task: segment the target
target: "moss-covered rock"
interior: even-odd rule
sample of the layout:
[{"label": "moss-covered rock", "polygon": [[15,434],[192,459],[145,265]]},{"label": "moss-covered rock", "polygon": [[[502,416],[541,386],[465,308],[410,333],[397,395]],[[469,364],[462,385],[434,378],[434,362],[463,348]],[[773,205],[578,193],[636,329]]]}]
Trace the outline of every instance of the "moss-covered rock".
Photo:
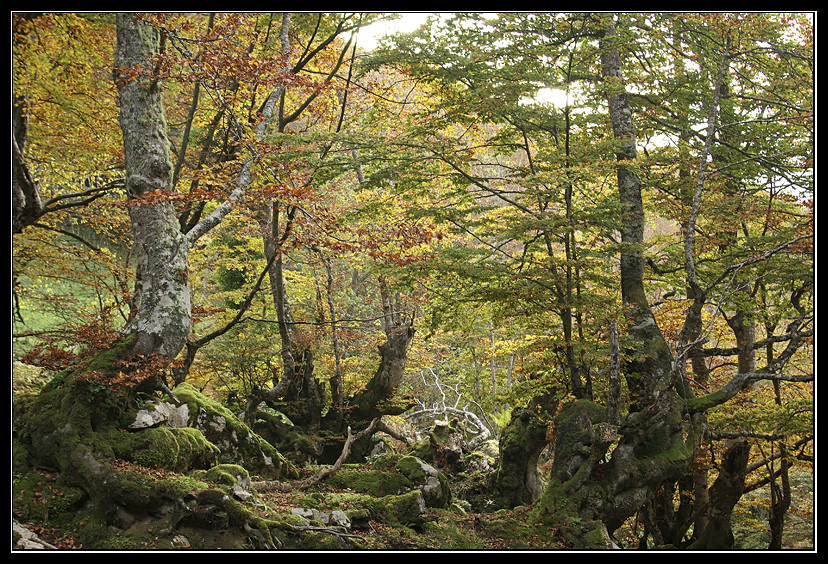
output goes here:
[{"label": "moss-covered rock", "polygon": [[408,449],[408,453],[448,473],[453,473],[463,470],[462,461],[465,444],[465,431],[456,418],[449,421],[438,420],[434,422],[427,435]]},{"label": "moss-covered rock", "polygon": [[446,475],[418,458],[411,456],[405,456],[398,461],[395,468],[400,474],[404,476],[422,492],[427,507],[435,507],[444,508],[449,506],[452,498],[451,489]]},{"label": "moss-covered rock", "polygon": [[364,493],[379,497],[390,495],[397,495],[408,491],[415,485],[402,473],[368,469],[355,469],[343,468],[326,479],[326,483],[332,486],[357,492]]},{"label": "moss-covered rock", "polygon": [[200,393],[190,384],[184,383],[176,387],[173,391],[180,400],[189,406],[189,425],[197,429],[212,443],[219,449],[218,463],[240,464],[254,473],[282,478],[299,476],[295,469],[272,445],[255,433],[235,416],[231,411],[215,401]]},{"label": "moss-covered rock", "polygon": [[220,464],[210,468],[204,472],[204,478],[210,481],[231,486],[235,484],[249,484],[250,478],[248,471],[242,466],[234,464]]},{"label": "moss-covered rock", "polygon": [[401,495],[392,495],[379,498],[365,497],[363,503],[375,517],[382,522],[394,525],[407,525],[421,523],[426,520],[427,510],[422,494],[418,489]]},{"label": "moss-covered rock", "polygon": [[200,430],[192,428],[174,428],[158,427],[135,432],[121,432],[113,430],[110,434],[115,455],[122,459],[131,461],[149,468],[156,468],[174,471],[186,471],[192,469],[208,468],[216,464],[220,452],[218,448],[206,439]]}]

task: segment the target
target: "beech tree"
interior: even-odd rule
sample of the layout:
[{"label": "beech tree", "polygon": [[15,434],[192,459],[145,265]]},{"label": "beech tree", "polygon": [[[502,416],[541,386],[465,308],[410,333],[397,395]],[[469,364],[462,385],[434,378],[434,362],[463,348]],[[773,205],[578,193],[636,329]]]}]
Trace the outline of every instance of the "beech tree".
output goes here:
[{"label": "beech tree", "polygon": [[[382,416],[402,414],[416,403],[398,394],[409,373],[416,311],[426,311],[434,335],[464,324],[485,335],[488,367],[472,339],[448,345],[474,377],[471,393],[477,423],[502,405],[513,420],[499,432],[500,458],[489,488],[498,506],[523,511],[534,525],[578,528],[592,548],[620,543],[700,549],[733,548],[731,514],[744,493],[765,485],[771,489],[770,545],[778,548],[791,498],[790,471],[813,460],[814,225],[813,28],[806,17],[780,14],[697,14],[519,13],[440,16],[415,34],[399,37],[360,65],[355,33],[378,14],[120,14],[109,16],[15,16],[12,186],[15,280],[45,247],[32,233],[49,232],[53,246],[40,259],[65,250],[66,237],[82,243],[112,279],[95,286],[98,309],[71,321],[84,330],[72,356],[49,346],[30,355],[61,370],[22,417],[18,436],[46,467],[56,468],[117,521],[134,488],[118,466],[115,439],[144,393],[175,395],[167,386],[185,382],[199,350],[220,338],[241,336],[255,302],[274,338],[260,335],[270,382],[243,382],[246,424],[274,445],[302,444],[294,459],[327,462],[366,454]],[[373,370],[345,378],[342,363],[357,346],[344,335],[345,309],[359,326],[361,347],[375,346]],[[124,265],[65,225],[107,230],[106,240],[131,242],[132,293]],[[151,496],[178,507],[185,493],[160,484]],[[202,441],[181,465],[207,463],[213,450]],[[509,370],[497,371],[500,334],[509,336]],[[244,520],[266,547],[274,546],[265,524]],[[67,45],[90,53],[89,68],[71,63]],[[428,351],[417,370],[439,369],[441,352]],[[538,461],[550,444],[555,449],[544,485]],[[46,124],[52,121],[67,133],[50,145]],[[552,103],[541,99],[550,90],[562,96]]]},{"label": "beech tree", "polygon": [[[457,198],[454,207],[434,208],[430,212],[477,242],[477,249],[456,266],[440,261],[439,267],[459,274],[471,291],[486,292],[495,303],[521,293],[534,242],[555,236],[544,279],[534,279],[535,295],[546,298],[559,313],[559,330],[568,349],[577,351],[572,321],[586,325],[578,335],[597,334],[617,319],[623,392],[612,386],[611,347],[603,348],[608,380],[591,381],[568,353],[566,388],[575,401],[564,402],[555,420],[555,456],[551,476],[533,514],[551,524],[575,515],[611,533],[663,494],[667,499],[690,470],[704,440],[713,438],[704,417],[755,381],[810,382],[814,374],[789,362],[807,342],[813,311],[798,300],[802,290],[812,296],[812,278],[795,274],[793,295],[800,308],[788,318],[791,329],[783,359],[769,355],[766,367],[756,368],[744,357],[741,372],[716,382],[688,377],[686,361],[710,357],[701,348],[711,329],[704,310],[716,304],[731,322],[742,358],[758,346],[745,339],[738,320],[747,304],[740,298],[734,315],[728,304],[736,279],[743,288],[764,278],[753,268],[783,264],[786,253],[809,258],[813,233],[809,219],[761,244],[744,228],[752,250],[744,254],[731,252],[710,260],[708,224],[722,225],[715,206],[720,178],[754,187],[753,201],[779,197],[766,178],[785,184],[804,212],[813,188],[810,173],[810,131],[808,25],[801,28],[805,38],[783,38],[775,18],[752,18],[740,15],[690,18],[575,14],[505,14],[499,17],[456,16],[398,41],[377,59],[436,87],[441,99],[406,141],[420,148],[419,161],[443,167],[456,186],[442,193]],[[715,485],[696,504],[696,529],[680,524],[668,539],[655,527],[645,529],[653,542],[712,548],[732,543],[728,522],[744,480],[748,448],[743,434],[730,447],[718,476],[732,497]],[[668,319],[656,313],[647,278],[668,273],[651,255],[645,232],[652,187],[664,187],[681,205],[677,280],[664,279],[683,294],[686,313],[665,333]],[[769,161],[741,132],[779,121],[798,137]],[[618,255],[617,269],[600,276],[577,257],[585,254],[582,234],[594,227]],[[803,77],[805,89],[786,98],[784,88],[758,80],[753,70],[763,68],[776,77],[778,58],[787,60],[788,77]],[[527,103],[548,84],[581,96],[580,107],[565,101],[560,113]],[[584,296],[604,283],[603,290],[618,289],[620,300],[592,319],[573,314],[588,306]],[[673,153],[649,142],[657,133],[675,141],[688,167],[660,168],[659,159]],[[672,92],[666,82],[678,58],[697,66],[699,82],[678,84]],[[606,205],[604,217],[570,213],[572,192],[587,206]],[[469,267],[471,257],[493,273],[510,272],[496,292],[481,268]],[[612,178],[618,209],[597,199]],[[575,108],[581,110],[583,125],[569,130]],[[590,131],[582,150],[573,131]],[[562,199],[545,178],[560,178]],[[562,230],[544,223],[557,211]],[[554,382],[548,376],[535,379],[540,390]],[[576,161],[572,156],[589,151],[595,159]],[[786,109],[769,119],[764,112],[777,106]],[[675,40],[676,34],[691,45],[691,54]],[[554,153],[552,140],[566,137]],[[668,511],[673,519],[684,509],[676,507]],[[459,254],[448,247],[445,257]],[[536,132],[549,133],[545,141]]]}]

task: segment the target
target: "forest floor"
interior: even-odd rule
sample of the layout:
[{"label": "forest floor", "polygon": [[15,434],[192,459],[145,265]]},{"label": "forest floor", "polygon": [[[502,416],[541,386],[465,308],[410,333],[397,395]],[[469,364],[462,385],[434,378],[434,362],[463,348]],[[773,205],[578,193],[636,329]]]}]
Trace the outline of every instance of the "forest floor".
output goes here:
[{"label": "forest floor", "polygon": [[[455,551],[566,550],[563,531],[553,528],[541,529],[526,522],[525,507],[514,511],[480,512],[464,512],[455,506],[448,509],[428,509],[421,522],[413,525],[391,524],[370,518],[355,524],[346,532],[318,524],[315,531],[308,530],[292,535],[291,546],[281,547],[288,550],[403,551]],[[239,528],[210,529],[202,527],[180,526],[171,531],[165,530],[163,520],[148,518],[138,521],[127,531],[112,530],[112,535],[96,545],[80,540],[89,534],[83,531],[84,518],[70,524],[56,525],[45,514],[38,522],[24,521],[19,513],[13,517],[54,549],[84,551],[117,550],[153,550],[240,551],[252,549],[247,533]],[[312,508],[324,512],[339,509],[349,511],[352,491],[320,483],[306,491],[284,492],[271,491],[260,494],[261,516],[265,518],[287,517],[294,509]],[[745,498],[734,513],[734,531],[738,548],[744,550],[763,550],[767,545],[768,537],[760,502]],[[815,543],[812,514],[805,508],[797,507],[792,509],[786,520],[785,550],[813,550]],[[44,501],[50,492],[60,492],[57,477],[41,472],[42,479],[33,498]],[[616,537],[622,535],[631,531],[618,531]]]},{"label": "forest floor", "polygon": [[[304,490],[257,492],[255,502],[249,501],[243,504],[258,517],[284,524],[274,535],[280,537],[281,549],[296,550],[402,551],[552,550],[569,548],[573,531],[566,526],[540,526],[530,522],[530,508],[520,507],[513,510],[487,511],[487,473],[479,471],[472,474],[461,473],[450,476],[452,504],[444,508],[428,508],[412,522],[402,522],[382,518],[381,512],[364,511],[382,496],[352,487],[342,487],[341,480],[322,481]],[[60,476],[45,469],[15,467],[12,478],[12,519],[53,549],[83,551],[166,550],[250,550],[250,535],[241,527],[198,527],[177,521],[171,526],[169,516],[138,517],[127,527],[102,526],[80,490],[65,486]],[[795,502],[786,514],[784,548],[791,550],[814,550],[815,474],[807,470],[797,470],[790,475]],[[733,526],[737,550],[763,550],[768,546],[767,507],[768,492],[757,490],[744,496],[734,511]],[[304,522],[293,514],[295,510],[314,510],[326,515],[338,510],[352,516],[361,514],[363,518],[352,518],[350,527],[342,529],[316,521]],[[180,480],[181,475],[124,462],[124,467],[140,478],[155,480]],[[623,548],[637,548],[635,524],[615,532],[615,541]],[[342,466],[356,473],[377,470],[377,465],[362,463]],[[317,467],[300,468],[301,478],[309,477]],[[23,390],[33,382],[15,381],[15,391]],[[392,465],[382,467],[392,472]],[[254,482],[261,478],[250,476]]]},{"label": "forest floor", "polygon": [[[429,508],[417,524],[388,523],[370,518],[355,524],[347,531],[318,524],[294,536],[287,549],[300,550],[398,551],[403,550],[503,550],[524,549],[545,550],[566,548],[556,536],[556,531],[550,530],[545,534],[536,528],[521,523],[523,517],[520,511],[501,511],[490,513],[465,513],[454,507],[450,509]],[[89,532],[83,530],[87,517],[60,524],[52,523],[48,513],[40,513],[40,520],[24,520],[18,508],[13,518],[53,549],[90,551],[109,550],[250,550],[248,534],[240,528],[211,529],[183,525],[167,531],[164,519],[145,518],[137,520],[128,530],[121,531],[111,528],[109,535],[98,544],[91,544],[81,538],[89,538]],[[312,508],[324,513],[339,509],[347,512],[351,505],[352,491],[327,485],[323,483],[304,491],[288,492],[271,491],[259,494],[259,515],[269,519],[287,518],[293,509]],[[41,478],[31,493],[35,503],[46,504],[60,496],[61,486],[56,476],[40,471]],[[516,532],[516,528],[526,528],[524,533]]]}]

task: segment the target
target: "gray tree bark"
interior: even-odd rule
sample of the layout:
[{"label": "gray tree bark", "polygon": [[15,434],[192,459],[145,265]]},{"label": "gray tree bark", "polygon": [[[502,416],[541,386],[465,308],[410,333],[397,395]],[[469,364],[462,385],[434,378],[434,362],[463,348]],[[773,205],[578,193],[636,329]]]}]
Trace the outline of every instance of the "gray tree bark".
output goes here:
[{"label": "gray tree bark", "polygon": [[180,232],[173,205],[163,198],[163,193],[172,189],[172,165],[160,82],[152,75],[151,65],[159,44],[159,32],[152,27],[143,24],[132,14],[119,13],[117,17],[117,44],[115,77],[120,101],[120,122],[123,135],[127,194],[137,260],[136,279],[133,300],[134,314],[124,333],[137,336],[132,353],[157,356],[168,359],[174,358],[185,345],[191,326],[190,294],[188,284],[188,244]]},{"label": "gray tree bark", "polygon": [[615,416],[613,410],[584,400],[567,403],[555,419],[556,437],[552,475],[537,508],[550,523],[559,519],[565,511],[575,510],[582,519],[600,521],[610,533],[648,503],[664,483],[677,481],[687,470],[697,447],[699,431],[685,415],[685,383],[674,376],[672,353],[649,306],[644,284],[643,251],[645,218],[640,179],[630,165],[636,157],[636,136],[632,113],[623,78],[618,36],[612,16],[607,15],[600,41],[602,73],[615,143],[618,192],[625,216],[621,230],[620,277],[622,300],[626,317],[621,367],[630,395],[629,412],[617,426],[608,421]]}]

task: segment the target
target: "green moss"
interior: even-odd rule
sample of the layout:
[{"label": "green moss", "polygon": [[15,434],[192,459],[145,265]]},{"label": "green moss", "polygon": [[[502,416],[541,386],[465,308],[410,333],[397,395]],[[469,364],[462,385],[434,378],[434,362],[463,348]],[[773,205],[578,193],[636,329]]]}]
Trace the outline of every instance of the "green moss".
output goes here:
[{"label": "green moss", "polygon": [[578,536],[575,544],[574,549],[586,550],[595,549],[601,550],[607,548],[606,539],[602,524],[598,521],[592,521],[581,524],[581,528],[587,532]]},{"label": "green moss", "polygon": [[424,510],[424,502],[421,494],[418,489],[411,492],[397,496],[386,496],[377,500],[373,505],[374,509],[378,510],[384,521],[388,523],[404,525],[421,522]]},{"label": "green moss", "polygon": [[280,453],[276,448],[244,424],[228,409],[214,400],[200,393],[191,384],[183,383],[176,387],[173,391],[182,402],[186,403],[191,414],[201,414],[206,418],[207,422],[202,430],[208,440],[219,448],[218,463],[241,464],[252,473],[274,475],[284,478],[298,478],[298,472]]},{"label": "green moss", "polygon": [[397,472],[389,472],[377,470],[363,470],[341,469],[325,481],[332,486],[372,495],[378,497],[389,495],[399,494],[411,488],[413,483],[403,475]]},{"label": "green moss", "polygon": [[78,488],[65,484],[56,476],[29,470],[25,472],[14,475],[12,481],[12,502],[15,513],[25,520],[34,522],[56,524],[71,523],[74,519],[74,513],[85,502],[87,498],[84,492]]},{"label": "green moss", "polygon": [[207,480],[218,483],[231,486],[242,480],[249,478],[249,473],[245,468],[239,465],[231,464],[220,464],[211,468],[204,473]]},{"label": "green moss", "polygon": [[551,523],[555,520],[549,518],[553,516],[562,520],[568,520],[577,517],[577,505],[568,497],[565,486],[555,479],[546,485],[541,496],[533,508],[532,513],[536,522],[544,522]]},{"label": "green moss", "polygon": [[395,466],[395,469],[401,474],[407,477],[412,483],[422,483],[427,477],[426,473],[422,468],[420,460],[412,456],[404,456],[399,460]]},{"label": "green moss", "polygon": [[308,532],[302,536],[301,548],[304,550],[342,550],[344,547],[343,542],[336,536],[328,533],[320,532]]},{"label": "green moss", "polygon": [[207,440],[199,430],[192,428],[171,428],[159,427],[132,433],[112,429],[107,435],[107,440],[112,446],[114,456],[151,468],[156,468],[174,471],[185,471],[195,468],[207,468],[216,463],[219,453],[218,448]]},{"label": "green moss", "polygon": [[146,549],[151,539],[147,537],[121,534],[120,532],[114,532],[106,536],[103,536],[95,541],[96,549],[112,551],[121,551]]},{"label": "green moss", "polygon": [[394,452],[384,452],[374,456],[368,457],[367,462],[371,468],[379,470],[391,470],[404,455]]}]

